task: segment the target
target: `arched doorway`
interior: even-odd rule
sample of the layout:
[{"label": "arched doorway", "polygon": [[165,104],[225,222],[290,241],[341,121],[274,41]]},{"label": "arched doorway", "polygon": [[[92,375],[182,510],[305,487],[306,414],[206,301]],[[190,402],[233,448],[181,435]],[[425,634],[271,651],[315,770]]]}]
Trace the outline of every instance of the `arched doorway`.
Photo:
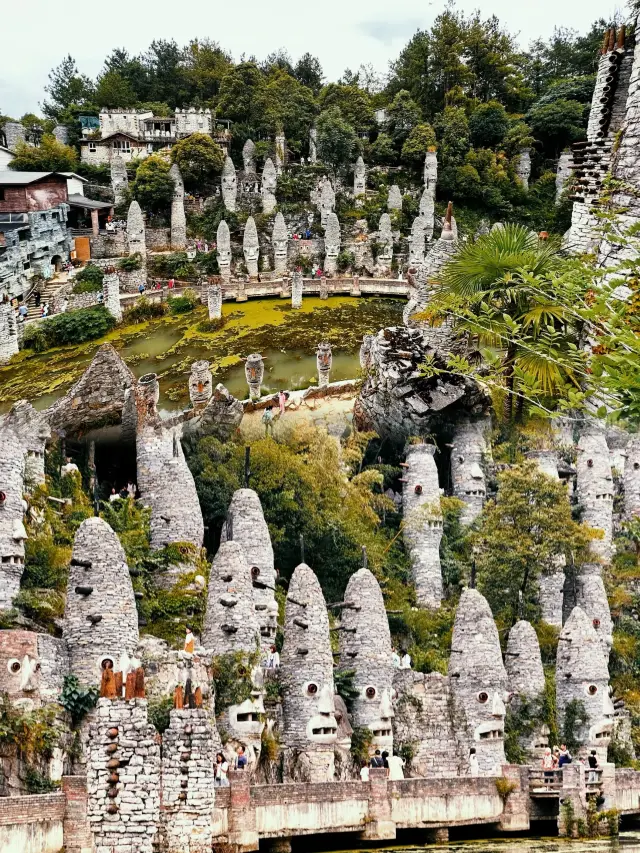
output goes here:
[{"label": "arched doorway", "polygon": [[63,261],[61,255],[54,255],[51,260],[51,265],[56,272],[60,272],[62,269]]}]

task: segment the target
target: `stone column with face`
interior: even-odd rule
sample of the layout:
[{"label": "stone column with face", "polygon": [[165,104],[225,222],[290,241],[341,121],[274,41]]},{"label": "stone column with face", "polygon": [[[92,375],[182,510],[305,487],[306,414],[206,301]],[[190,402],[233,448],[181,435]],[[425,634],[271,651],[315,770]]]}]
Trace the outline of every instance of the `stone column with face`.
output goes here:
[{"label": "stone column with face", "polygon": [[426,221],[421,215],[414,219],[409,240],[409,264],[420,264],[424,263],[425,257],[425,243]]},{"label": "stone column with face", "polygon": [[366,167],[363,159],[360,155],[357,160],[354,169],[354,198],[357,206],[362,206],[366,192]]},{"label": "stone column with face", "polygon": [[124,551],[115,533],[104,520],[93,516],[82,522],[75,536],[67,586],[66,604],[63,625],[63,637],[69,646],[70,671],[86,684],[95,685],[100,682],[102,669],[106,666],[116,669],[123,653],[132,656],[139,640],[138,619],[133,589]]},{"label": "stone column with face", "polygon": [[213,391],[212,382],[212,375],[209,362],[205,360],[193,362],[189,382],[189,392],[192,405],[196,408],[206,406],[212,396]]},{"label": "stone column with face", "polygon": [[490,417],[479,420],[462,419],[456,423],[451,454],[451,467],[454,495],[465,503],[465,507],[460,518],[462,524],[471,524],[481,512],[486,498],[486,484],[483,463],[485,455],[490,451],[486,438],[490,425]]},{"label": "stone column with face", "polygon": [[505,700],[507,696],[507,676],[503,663],[497,627],[486,599],[476,589],[465,589],[461,596],[455,618],[449,667],[449,677],[455,702],[465,722],[465,727],[459,734],[469,747],[476,750],[480,775],[496,775],[505,761],[504,740]]},{"label": "stone column with face", "polygon": [[272,242],[274,253],[274,271],[276,275],[280,276],[287,272],[287,259],[288,237],[286,224],[282,213],[278,212],[274,221],[272,236]]},{"label": "stone column with face", "polygon": [[292,304],[292,308],[297,309],[302,308],[303,290],[303,275],[301,270],[295,270],[293,274],[291,296]]},{"label": "stone column with face", "polygon": [[41,668],[38,646],[38,635],[30,631],[7,630],[0,632],[0,693],[6,694],[12,705],[27,713],[41,706],[41,694],[40,690]]},{"label": "stone column with face", "polygon": [[184,201],[185,195],[184,184],[178,164],[174,163],[171,168],[169,173],[174,182],[174,191],[171,209],[171,247],[173,251],[180,251],[184,250],[187,240],[187,231]]},{"label": "stone column with face", "polygon": [[222,292],[220,287],[218,284],[208,285],[207,292],[207,299],[209,319],[211,321],[220,319],[222,315]]},{"label": "stone column with face", "polygon": [[216,240],[217,256],[220,274],[224,282],[230,281],[230,273],[232,256],[231,247],[230,232],[227,224],[225,220],[221,220],[218,227]]},{"label": "stone column with face", "polygon": [[256,224],[254,218],[250,216],[246,221],[243,240],[243,251],[248,272],[251,277],[258,277],[259,242]]},{"label": "stone column with face", "polygon": [[327,610],[319,581],[307,564],[301,564],[295,569],[290,582],[286,604],[284,642],[281,657],[281,676],[283,688],[283,741],[285,745],[285,781],[325,782],[334,780],[334,752],[338,727],[334,711],[333,663]]},{"label": "stone column with face", "polygon": [[559,731],[563,729],[568,708],[574,700],[581,702],[589,719],[575,722],[575,737],[583,742],[581,753],[587,754],[592,748],[597,750],[599,762],[606,762],[608,746],[612,736],[614,724],[614,710],[609,691],[609,673],[601,641],[589,618],[580,607],[575,607],[561,632],[558,647],[556,665],[556,701]]},{"label": "stone column with face", "polygon": [[322,184],[320,195],[320,205],[321,223],[322,227],[326,227],[327,219],[330,213],[333,213],[335,206],[335,193],[330,181],[326,178]]},{"label": "stone column with face", "polygon": [[331,273],[335,273],[337,269],[337,260],[340,250],[341,240],[339,220],[335,213],[332,212],[327,214],[325,228],[325,236],[324,240],[325,246],[325,259],[324,266],[325,272]]},{"label": "stone column with face", "polygon": [[576,581],[576,589],[575,604],[584,611],[591,623],[601,643],[602,649],[607,664],[613,641],[613,625],[607,596],[602,575],[602,565],[595,563],[581,565]]},{"label": "stone column with face", "polygon": [[611,559],[612,550],[613,516],[613,483],[609,452],[604,433],[593,431],[582,435],[579,440],[576,465],[577,475],[577,491],[579,504],[583,507],[582,521],[591,527],[602,531],[604,538],[592,540],[590,548],[595,557],[607,562]]},{"label": "stone column with face", "polygon": [[640,436],[635,436],[627,443],[624,471],[624,507],[625,515],[629,518],[640,515]]},{"label": "stone column with face", "polygon": [[261,184],[261,192],[263,213],[272,213],[276,206],[277,202],[276,196],[277,182],[277,170],[271,158],[267,158],[263,168]]},{"label": "stone column with face", "polygon": [[250,572],[253,588],[253,600],[260,628],[262,649],[266,652],[275,641],[277,625],[277,604],[275,600],[275,584],[276,576],[273,549],[267,524],[265,520],[259,497],[254,490],[244,488],[236,491],[232,498],[227,517],[221,533],[221,542],[231,538],[242,547]]},{"label": "stone column with face", "polygon": [[402,194],[398,186],[395,184],[389,187],[387,205],[388,211],[401,211],[403,202],[402,199]]},{"label": "stone column with face", "polygon": [[127,225],[126,229],[129,251],[129,255],[139,254],[145,260],[146,258],[145,220],[140,206],[138,202],[134,200],[130,204],[127,217]]},{"label": "stone column with face", "polygon": [[372,749],[393,751],[392,720],[393,716],[392,701],[393,664],[390,632],[384,602],[379,584],[370,570],[363,568],[351,576],[343,599],[347,606],[343,609],[340,627],[340,670],[355,670],[354,683],[358,693],[353,706],[353,725],[370,729],[372,733]]},{"label": "stone column with face", "polygon": [[410,557],[417,601],[421,607],[439,608],[443,595],[443,586],[439,550],[443,532],[443,521],[440,506],[440,493],[437,470],[434,459],[435,446],[431,445],[408,445],[404,470],[403,497],[403,535]]},{"label": "stone column with face", "polygon": [[15,445],[21,445],[25,454],[25,486],[45,484],[45,451],[46,443],[51,435],[51,429],[44,414],[37,412],[27,400],[20,400],[13,405],[2,424],[2,434],[14,433],[10,439]]},{"label": "stone column with face", "polygon": [[389,267],[392,261],[393,255],[393,236],[390,216],[387,212],[380,216],[378,232],[378,241],[381,247],[378,256],[378,262],[384,266]]},{"label": "stone column with face", "polygon": [[235,212],[237,203],[237,179],[235,167],[231,158],[227,156],[224,162],[221,179],[222,196],[225,209],[231,212]]},{"label": "stone column with face", "polygon": [[7,609],[11,607],[13,599],[18,594],[25,561],[25,542],[27,535],[23,520],[24,509],[23,502],[23,494],[25,475],[25,456],[19,447],[11,439],[14,433],[3,429],[0,434],[0,608]]},{"label": "stone column with face", "polygon": [[256,170],[256,161],[255,163],[256,151],[255,144],[251,139],[247,139],[243,147],[242,153],[244,173],[254,174]]},{"label": "stone column with face", "polygon": [[257,353],[253,353],[248,356],[245,363],[245,375],[247,383],[249,387],[249,395],[251,399],[259,399],[261,395],[261,384],[264,377],[264,362],[261,354]]},{"label": "stone column with face", "polygon": [[332,364],[332,352],[331,345],[326,342],[318,344],[316,351],[318,376],[318,383],[319,387],[325,387],[329,384],[330,372]]},{"label": "stone column with face", "polygon": [[[532,624],[522,619],[512,627],[509,633],[505,659],[508,689],[512,697],[511,702],[516,707],[523,703],[539,700],[545,688],[545,681],[538,638]],[[540,723],[531,734],[521,739],[520,743],[532,760],[541,759],[548,742],[549,728]]]}]

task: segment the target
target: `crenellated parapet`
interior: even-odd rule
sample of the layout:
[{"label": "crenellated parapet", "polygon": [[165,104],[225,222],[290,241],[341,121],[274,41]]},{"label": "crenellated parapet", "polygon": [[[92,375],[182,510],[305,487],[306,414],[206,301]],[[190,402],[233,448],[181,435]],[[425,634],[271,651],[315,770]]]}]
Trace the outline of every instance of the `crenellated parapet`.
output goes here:
[{"label": "crenellated parapet", "polygon": [[334,781],[334,750],[337,740],[338,725],[335,717],[333,671],[333,663],[328,616],[324,598],[318,579],[307,564],[301,564],[295,570],[290,581],[285,610],[284,641],[281,658],[281,680],[283,692],[283,707],[284,781],[325,782]]}]

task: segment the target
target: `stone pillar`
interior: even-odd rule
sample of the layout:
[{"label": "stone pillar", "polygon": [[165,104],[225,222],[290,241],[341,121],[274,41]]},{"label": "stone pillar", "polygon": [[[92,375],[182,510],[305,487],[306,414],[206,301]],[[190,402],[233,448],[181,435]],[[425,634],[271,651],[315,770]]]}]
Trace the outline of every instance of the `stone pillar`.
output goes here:
[{"label": "stone pillar", "polygon": [[120,302],[119,277],[115,271],[109,271],[104,275],[103,282],[103,303],[105,307],[118,323],[122,320],[122,311]]},{"label": "stone pillar", "polygon": [[585,775],[585,767],[577,762],[562,766],[562,788],[560,794],[560,806],[558,820],[558,833],[560,837],[572,836],[576,838],[578,834],[577,821],[586,821],[587,805]]},{"label": "stone pillar", "polygon": [[359,276],[355,275],[353,279],[352,287],[349,294],[353,297],[357,297],[361,296],[360,281]]},{"label": "stone pillar", "polygon": [[515,831],[530,830],[530,817],[529,808],[530,804],[529,791],[529,768],[517,765],[505,764],[502,768],[502,777],[515,785],[515,789],[505,798],[499,825],[501,831]]},{"label": "stone pillar", "polygon": [[95,210],[91,210],[91,214],[92,234],[95,238],[99,236],[99,224],[98,209],[93,209]]},{"label": "stone pillar", "polygon": [[182,251],[186,246],[187,233],[186,232],[186,218],[184,204],[185,193],[183,180],[178,166],[175,162],[171,167],[169,174],[174,182],[174,191],[171,208],[171,218],[170,222],[171,228],[171,249],[174,251]]},{"label": "stone pillar", "polygon": [[261,395],[261,384],[264,377],[264,363],[262,355],[258,353],[253,353],[248,356],[245,363],[245,375],[249,388],[249,395],[251,399],[259,399]]},{"label": "stone pillar", "polygon": [[282,174],[287,157],[286,139],[283,132],[281,132],[275,136],[275,166],[277,175]]},{"label": "stone pillar", "polygon": [[157,404],[159,400],[159,386],[157,374],[152,373],[141,376],[138,382],[136,392],[136,396],[138,396],[143,404],[146,411],[144,414],[155,414],[157,409]]},{"label": "stone pillar", "polygon": [[613,528],[613,483],[609,451],[604,432],[595,430],[584,434],[579,438],[576,465],[576,487],[579,503],[583,508],[582,521],[590,527],[601,530],[604,538],[593,540],[590,544],[590,551],[596,556],[607,562],[611,559]]},{"label": "stone pillar", "polygon": [[164,839],[167,853],[210,853],[212,841],[212,820],[215,794],[214,781],[214,744],[212,727],[206,710],[202,708],[173,709],[170,713],[170,725],[163,734],[162,779]]},{"label": "stone pillar", "polygon": [[435,609],[439,608],[443,595],[443,585],[439,551],[443,532],[443,521],[440,506],[440,494],[437,469],[434,459],[435,446],[423,444],[408,446],[404,466],[403,499],[403,535],[410,559],[418,606]]},{"label": "stone pillar", "polygon": [[93,723],[89,730],[87,757],[88,816],[93,836],[94,853],[111,853],[116,849],[121,853],[153,853],[160,817],[160,760],[155,728],[148,722],[147,699],[124,700],[101,698],[98,702]]},{"label": "stone pillar", "polygon": [[222,290],[218,284],[213,284],[208,287],[207,292],[207,298],[209,317],[209,321],[221,319],[222,314]]},{"label": "stone pillar", "polygon": [[354,197],[356,207],[360,207],[363,205],[366,194],[366,167],[363,159],[360,155],[358,158],[354,168]]},{"label": "stone pillar", "polygon": [[420,264],[424,263],[425,257],[425,246],[426,220],[420,215],[414,219],[409,240],[409,264]]},{"label": "stone pillar", "polygon": [[516,174],[526,192],[529,188],[529,179],[531,172],[531,163],[530,148],[525,148],[520,151],[518,156],[515,169]]},{"label": "stone pillar", "polygon": [[274,254],[274,272],[276,276],[283,276],[287,270],[287,261],[288,239],[287,229],[283,214],[278,212],[275,219],[272,234],[272,242]]},{"label": "stone pillar", "polygon": [[189,382],[189,392],[192,405],[196,408],[200,408],[206,406],[213,394],[212,375],[209,362],[205,360],[199,360],[192,364]]},{"label": "stone pillar", "polygon": [[325,252],[324,271],[333,274],[337,271],[337,258],[340,250],[341,240],[339,219],[335,213],[329,212],[326,218],[324,244],[325,242]]},{"label": "stone pillar", "polygon": [[335,205],[335,192],[329,180],[328,179],[323,181],[319,196],[319,207],[321,218],[321,224],[323,228],[326,227],[327,221],[327,217],[334,211]]},{"label": "stone pillar", "polygon": [[251,215],[246,221],[243,240],[243,251],[249,276],[253,278],[257,277],[258,273],[259,243],[257,230],[254,218]]},{"label": "stone pillar", "polygon": [[259,849],[259,836],[256,826],[256,814],[251,802],[250,774],[246,771],[234,770],[229,770],[228,775],[230,786],[230,805],[228,813],[228,844],[232,847],[233,853],[248,853]]},{"label": "stone pillar", "polygon": [[63,824],[63,834],[66,853],[92,853],[92,836],[87,815],[87,805],[88,801],[86,776],[63,776],[61,782],[61,789],[65,796],[65,812]]},{"label": "stone pillar", "polygon": [[[600,777],[601,789],[601,793],[605,800],[601,808],[604,810],[614,809],[616,801],[616,766],[612,763],[605,763],[600,765],[601,773]],[[585,770],[585,774],[588,774],[588,770]]]},{"label": "stone pillar", "polygon": [[225,220],[221,220],[217,230],[217,240],[216,244],[217,250],[217,257],[220,274],[223,282],[228,283],[231,277],[231,262],[232,258],[230,232],[227,224]]},{"label": "stone pillar", "polygon": [[325,276],[322,276],[320,280],[319,299],[323,300],[329,299],[328,298],[329,293],[327,280]]},{"label": "stone pillar", "polygon": [[555,184],[556,188],[556,194],[555,203],[559,204],[563,192],[567,181],[570,177],[572,173],[571,163],[572,161],[572,156],[570,151],[563,151],[558,160],[556,174],[556,180]]},{"label": "stone pillar", "polygon": [[303,274],[301,270],[295,270],[293,275],[291,291],[292,309],[298,309],[302,307],[303,293]]},{"label": "stone pillar", "polygon": [[277,202],[276,198],[277,178],[278,174],[271,158],[267,158],[263,168],[261,186],[262,206],[263,212],[269,214],[275,209]]},{"label": "stone pillar", "polygon": [[389,189],[388,194],[387,207],[389,211],[402,211],[402,195],[398,186],[394,184]]},{"label": "stone pillar", "polygon": [[309,164],[316,164],[317,160],[317,129],[314,127],[312,127],[309,132]]},{"label": "stone pillar", "polygon": [[145,223],[141,208],[138,202],[134,200],[130,205],[127,218],[127,234],[129,254],[132,255],[138,253],[146,262]]},{"label": "stone pillar", "polygon": [[332,352],[330,343],[323,342],[317,345],[316,355],[318,374],[318,387],[326,387],[329,383],[329,377],[332,364]]},{"label": "stone pillar", "polygon": [[383,768],[370,768],[369,777],[369,806],[368,821],[361,835],[363,839],[368,841],[379,840],[392,840],[396,838],[396,825],[391,816],[391,802],[387,775],[387,770]]},{"label": "stone pillar", "polygon": [[542,613],[542,619],[547,623],[561,629],[562,625],[563,605],[565,577],[564,570],[560,569],[550,574],[541,574],[539,581],[539,601]]},{"label": "stone pillar", "polygon": [[9,302],[0,304],[0,363],[5,363],[14,355],[19,351],[17,324],[14,311]]},{"label": "stone pillar", "polygon": [[372,346],[373,346],[374,336],[370,334],[365,334],[363,337],[363,341],[360,350],[359,356],[360,366],[362,370],[366,370],[368,367],[370,362]]},{"label": "stone pillar", "polygon": [[256,151],[255,144],[251,139],[247,139],[243,147],[242,153],[244,173],[255,174],[256,169],[255,154]]},{"label": "stone pillar", "polygon": [[128,188],[128,177],[125,162],[121,156],[117,155],[111,158],[110,169],[111,183],[114,195],[114,206],[118,207],[125,201]]},{"label": "stone pillar", "polygon": [[227,155],[223,167],[221,181],[221,187],[223,201],[226,211],[236,212],[237,196],[237,179],[235,167],[231,158]]},{"label": "stone pillar", "polygon": [[426,152],[424,168],[424,189],[420,203],[419,215],[425,220],[425,237],[429,241],[433,238],[435,207],[435,196],[437,179],[438,164],[436,150]]},{"label": "stone pillar", "polygon": [[451,456],[451,471],[454,496],[466,503],[459,521],[465,525],[471,524],[481,512],[486,498],[486,482],[483,467],[484,458],[491,450],[486,438],[491,426],[490,415],[478,420],[460,419],[455,426]]},{"label": "stone pillar", "polygon": [[393,258],[393,238],[391,220],[388,213],[383,213],[380,218],[378,232],[378,241],[381,247],[377,259],[377,265],[381,267],[384,275],[389,273]]}]

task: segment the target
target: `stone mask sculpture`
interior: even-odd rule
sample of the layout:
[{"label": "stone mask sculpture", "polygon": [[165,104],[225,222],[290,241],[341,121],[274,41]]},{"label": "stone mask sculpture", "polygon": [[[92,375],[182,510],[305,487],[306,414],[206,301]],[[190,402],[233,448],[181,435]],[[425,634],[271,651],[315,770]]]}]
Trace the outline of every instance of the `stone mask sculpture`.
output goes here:
[{"label": "stone mask sculpture", "polygon": [[267,158],[263,167],[261,189],[263,208],[263,213],[271,213],[275,208],[276,204],[277,170],[271,158]]},{"label": "stone mask sculpture", "polygon": [[231,158],[227,156],[224,163],[222,172],[221,181],[222,195],[225,208],[232,212],[236,212],[237,196],[237,179],[235,167]]},{"label": "stone mask sculpture", "polygon": [[287,259],[288,237],[286,224],[282,213],[278,212],[274,221],[274,225],[272,235],[272,241],[274,253],[274,270],[277,275],[281,275],[285,273],[287,269]]},{"label": "stone mask sculpture", "polygon": [[243,251],[248,272],[250,276],[255,277],[258,275],[259,243],[256,224],[254,218],[250,216],[246,221],[243,240]]}]

